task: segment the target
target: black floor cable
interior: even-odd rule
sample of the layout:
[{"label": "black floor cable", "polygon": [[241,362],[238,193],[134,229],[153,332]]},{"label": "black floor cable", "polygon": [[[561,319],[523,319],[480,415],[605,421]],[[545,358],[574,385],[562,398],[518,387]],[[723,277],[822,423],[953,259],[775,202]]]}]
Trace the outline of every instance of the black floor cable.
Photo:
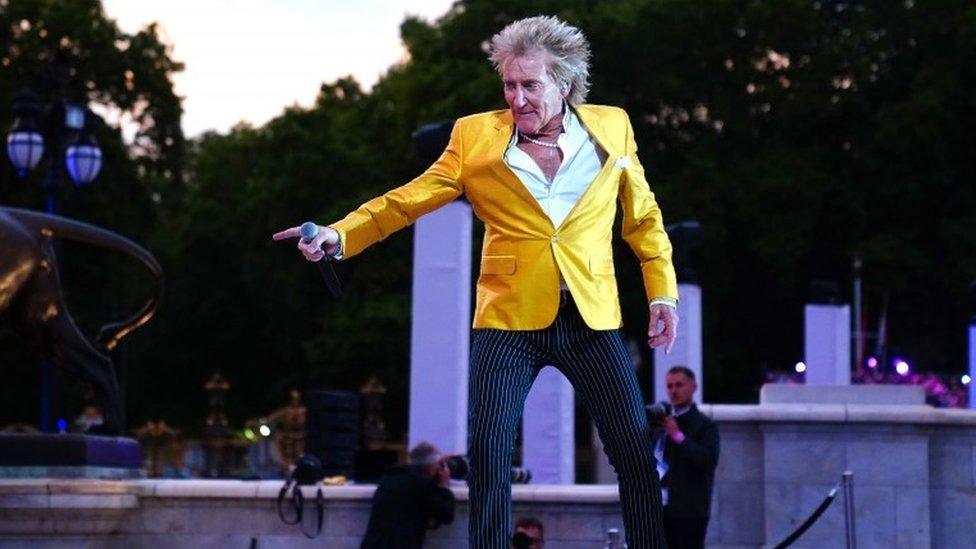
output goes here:
[{"label": "black floor cable", "polygon": [[793,543],[814,524],[819,517],[823,514],[833,501],[840,487],[840,482],[830,490],[831,491],[812,514],[797,529],[781,542],[773,548],[776,549],[784,549],[788,547]]}]

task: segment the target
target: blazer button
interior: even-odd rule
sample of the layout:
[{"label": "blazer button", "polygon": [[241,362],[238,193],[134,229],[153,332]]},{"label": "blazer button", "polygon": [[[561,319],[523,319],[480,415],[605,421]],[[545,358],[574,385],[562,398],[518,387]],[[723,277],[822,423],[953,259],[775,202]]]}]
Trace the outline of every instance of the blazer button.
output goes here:
[{"label": "blazer button", "polygon": [[554,243],[554,244],[559,242],[559,240],[558,236],[555,236],[555,235],[551,237],[551,242]]}]

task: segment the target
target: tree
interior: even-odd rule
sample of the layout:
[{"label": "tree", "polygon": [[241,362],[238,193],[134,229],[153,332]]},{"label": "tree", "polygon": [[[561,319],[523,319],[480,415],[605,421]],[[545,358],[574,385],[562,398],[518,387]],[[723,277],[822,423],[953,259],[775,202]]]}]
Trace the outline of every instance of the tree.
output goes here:
[{"label": "tree", "polygon": [[[909,354],[923,367],[945,371],[961,369],[967,283],[976,273],[973,166],[966,156],[974,144],[963,123],[973,119],[976,9],[961,0],[922,3],[877,1],[689,2],[678,0],[571,1],[462,0],[435,23],[408,18],[400,28],[410,59],[395,66],[368,92],[348,77],[323,85],[313,108],[292,108],[262,127],[239,126],[226,135],[208,134],[191,145],[184,180],[158,169],[137,188],[161,193],[145,233],[171,280],[160,316],[129,344],[131,416],[164,418],[192,429],[204,416],[201,385],[215,368],[232,381],[230,410],[238,419],[263,413],[284,401],[289,385],[355,389],[373,373],[390,386],[390,422],[395,432],[404,428],[409,360],[411,230],[404,231],[340,267],[348,296],[331,301],[312,267],[299,260],[289,246],[269,241],[271,232],[304,219],[332,221],[365,200],[409,180],[423,169],[408,136],[421,124],[504,106],[497,77],[486,60],[485,42],[512,19],[551,12],[582,28],[594,47],[591,102],[623,105],[632,117],[641,156],[668,222],[693,218],[703,223],[704,243],[700,273],[705,294],[705,367],[711,402],[753,400],[764,369],[790,366],[802,354],[802,310],[811,278],[829,278],[848,288],[854,256],[865,261],[866,309],[873,319],[888,296],[892,349]],[[632,255],[623,245],[616,251],[626,335],[641,341],[647,312]],[[120,216],[143,216],[140,201]]]},{"label": "tree", "polygon": [[[596,62],[596,92],[612,91],[612,101],[626,106],[635,121],[637,137],[657,181],[655,186],[669,216],[700,218],[705,231],[704,265],[701,269],[706,296],[706,372],[713,381],[711,400],[741,400],[755,383],[763,365],[783,368],[801,358],[802,310],[811,278],[829,278],[849,289],[852,259],[861,256],[865,265],[866,309],[875,323],[883,302],[890,295],[889,328],[893,349],[911,355],[922,368],[957,372],[963,369],[966,282],[976,273],[974,260],[972,164],[964,158],[974,141],[961,125],[973,115],[973,73],[974,7],[962,1],[927,4],[876,2],[711,2],[706,5],[660,1],[632,3],[633,13],[608,8],[604,25],[616,32],[594,32],[594,50],[613,52]],[[635,71],[629,61],[645,59]]]},{"label": "tree", "polygon": [[[0,0],[0,126],[6,131],[11,125],[11,95],[19,87],[29,85],[45,99],[55,99],[60,92],[47,86],[46,74],[55,56],[67,56],[72,71],[63,98],[81,104],[89,104],[108,115],[107,125],[97,128],[96,137],[104,155],[103,169],[97,180],[88,189],[59,193],[59,213],[111,229],[145,244],[154,232],[157,221],[182,188],[184,141],[180,125],[181,107],[170,77],[183,66],[171,58],[154,25],[134,34],[123,33],[106,17],[98,0],[63,2],[52,0]],[[149,280],[139,268],[103,251],[66,245],[61,256],[62,275],[72,313],[90,335],[103,323],[132,312],[145,297]],[[38,387],[37,357],[25,348],[19,335],[5,322],[0,329],[0,356],[4,356],[5,374],[15,376],[12,385],[26,389],[9,393],[12,404],[5,409],[0,424],[10,419],[33,420],[38,396],[34,389]],[[31,174],[26,180],[18,178],[5,158],[0,169],[0,204],[43,210],[42,173]],[[118,121],[125,115],[136,128],[134,143],[124,144]]]},{"label": "tree", "polygon": [[[193,152],[191,185],[180,212],[168,221],[171,261],[181,261],[170,306],[177,309],[156,327],[170,331],[161,341],[182,341],[186,350],[176,361],[201,382],[214,366],[231,373],[238,413],[251,416],[284,400],[286,386],[303,384],[355,389],[373,372],[391,386],[391,425],[404,429],[409,347],[410,229],[341,266],[347,280],[345,300],[330,301],[311,267],[296,259],[293,249],[266,240],[270,232],[302,219],[333,220],[365,200],[406,181],[423,169],[412,151],[408,135],[421,124],[503,106],[497,77],[486,60],[485,42],[509,21],[542,12],[555,14],[581,27],[593,43],[592,101],[623,105],[631,114],[643,160],[668,221],[699,218],[705,231],[701,273],[705,294],[705,365],[712,402],[754,399],[763,368],[792,365],[802,354],[802,309],[811,278],[831,278],[847,288],[853,255],[865,259],[868,311],[875,316],[884,295],[891,295],[891,339],[933,368],[951,369],[961,360],[961,331],[965,283],[973,274],[973,189],[964,184],[971,170],[963,155],[973,145],[959,124],[971,118],[973,11],[962,1],[928,7],[876,2],[686,2],[674,0],[536,2],[471,0],[459,2],[436,23],[407,19],[400,28],[410,59],[392,68],[368,93],[348,78],[324,85],[314,108],[289,110],[265,126],[205,137]],[[641,342],[646,313],[640,281],[628,249],[616,251],[627,334]],[[152,382],[163,378],[172,356],[153,357]],[[230,229],[243,250],[218,235]],[[206,273],[228,273],[217,281]]]}]

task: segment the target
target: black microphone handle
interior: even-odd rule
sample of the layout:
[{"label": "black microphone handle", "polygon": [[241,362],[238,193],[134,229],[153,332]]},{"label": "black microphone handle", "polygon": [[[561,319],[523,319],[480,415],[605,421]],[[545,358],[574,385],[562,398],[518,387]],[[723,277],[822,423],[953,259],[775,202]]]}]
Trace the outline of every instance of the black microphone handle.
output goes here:
[{"label": "black microphone handle", "polygon": [[317,262],[319,270],[327,287],[332,295],[335,297],[341,297],[342,291],[340,282],[336,274],[330,258],[327,256]]}]

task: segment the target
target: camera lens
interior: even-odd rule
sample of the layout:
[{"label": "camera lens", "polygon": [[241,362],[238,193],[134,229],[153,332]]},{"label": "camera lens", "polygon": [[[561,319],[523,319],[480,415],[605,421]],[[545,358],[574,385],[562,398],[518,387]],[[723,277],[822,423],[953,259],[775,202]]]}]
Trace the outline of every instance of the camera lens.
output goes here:
[{"label": "camera lens", "polygon": [[511,474],[511,482],[514,484],[526,484],[530,483],[532,477],[532,473],[529,469],[517,467],[512,467]]},{"label": "camera lens", "polygon": [[649,405],[648,404],[645,408],[649,422],[657,422],[664,418],[668,413],[668,412],[664,404],[659,402]]},{"label": "camera lens", "polygon": [[457,480],[466,480],[468,476],[470,467],[468,462],[465,456],[451,456],[444,461],[449,470],[451,478]]}]

